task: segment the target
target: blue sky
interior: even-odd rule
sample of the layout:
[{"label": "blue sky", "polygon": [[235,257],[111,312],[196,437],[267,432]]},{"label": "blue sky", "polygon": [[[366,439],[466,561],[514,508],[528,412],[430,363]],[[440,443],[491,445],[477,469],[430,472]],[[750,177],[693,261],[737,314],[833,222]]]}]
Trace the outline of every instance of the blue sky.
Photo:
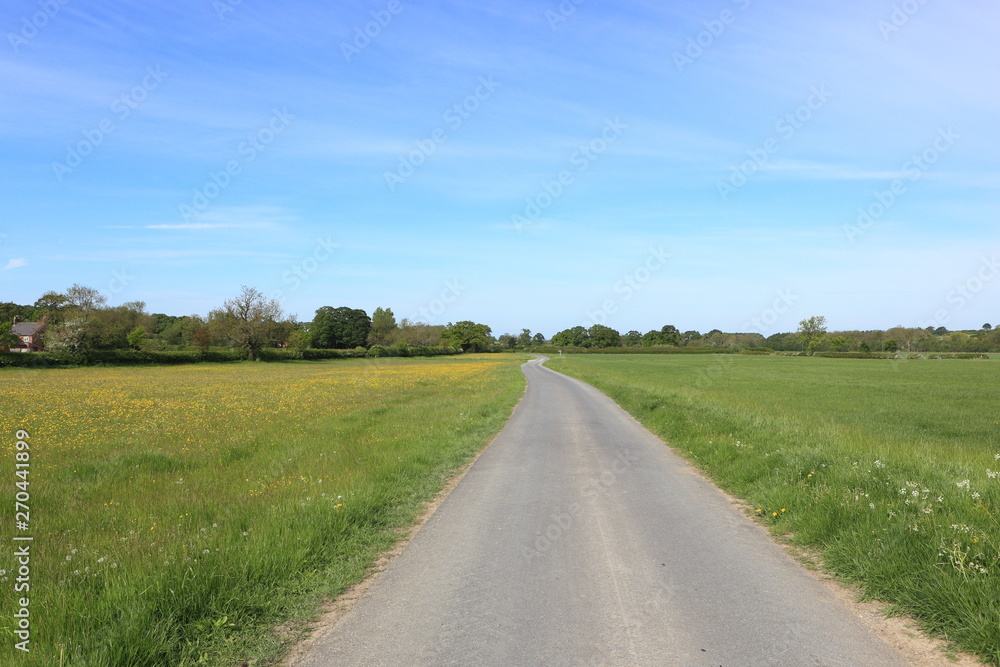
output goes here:
[{"label": "blue sky", "polygon": [[670,323],[684,330],[792,331],[805,316],[825,315],[831,329],[942,325],[954,330],[1000,322],[997,212],[1000,94],[996,84],[1000,7],[994,2],[848,0],[841,3],[723,0],[710,2],[565,0],[561,2],[319,2],[11,0],[0,11],[0,119],[0,299],[30,304],[44,291],[81,283],[103,290],[112,304],[141,299],[151,312],[204,315],[247,283],[279,298],[286,311],[308,321],[319,306],[391,307],[397,316],[439,323],[468,319],[488,323],[496,334],[528,328],[546,334],[594,322],[643,331]]}]

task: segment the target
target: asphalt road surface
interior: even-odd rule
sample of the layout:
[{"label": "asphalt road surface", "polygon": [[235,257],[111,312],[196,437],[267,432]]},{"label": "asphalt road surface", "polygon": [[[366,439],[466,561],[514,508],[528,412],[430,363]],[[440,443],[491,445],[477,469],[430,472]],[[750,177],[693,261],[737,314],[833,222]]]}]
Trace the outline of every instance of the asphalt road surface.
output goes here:
[{"label": "asphalt road surface", "polygon": [[528,390],[508,424],[437,511],[367,593],[295,663],[296,667],[401,665],[562,665],[795,666],[887,666],[908,664],[855,618],[850,611],[650,432],[593,387],[544,368],[537,359],[524,365]]}]

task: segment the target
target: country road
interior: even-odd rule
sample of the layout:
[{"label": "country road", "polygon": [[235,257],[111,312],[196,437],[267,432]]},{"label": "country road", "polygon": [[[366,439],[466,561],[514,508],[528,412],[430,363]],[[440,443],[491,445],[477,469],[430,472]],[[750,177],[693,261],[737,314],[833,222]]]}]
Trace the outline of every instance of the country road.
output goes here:
[{"label": "country road", "polygon": [[859,622],[827,588],[808,574],[763,532],[658,439],[596,389],[545,368],[536,360],[523,365],[529,388],[508,424],[411,542],[368,591],[336,625],[321,632],[294,666],[536,665],[829,666],[903,666],[908,663]]}]

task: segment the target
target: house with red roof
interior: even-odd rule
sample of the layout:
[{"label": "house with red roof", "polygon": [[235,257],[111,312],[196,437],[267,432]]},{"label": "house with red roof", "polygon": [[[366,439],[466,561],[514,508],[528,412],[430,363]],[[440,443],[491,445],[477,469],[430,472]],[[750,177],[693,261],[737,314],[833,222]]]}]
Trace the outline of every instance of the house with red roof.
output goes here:
[{"label": "house with red roof", "polygon": [[44,347],[42,337],[47,324],[44,320],[40,322],[23,322],[15,315],[11,332],[20,338],[20,342],[10,347],[10,351],[15,352],[33,352],[42,351]]}]

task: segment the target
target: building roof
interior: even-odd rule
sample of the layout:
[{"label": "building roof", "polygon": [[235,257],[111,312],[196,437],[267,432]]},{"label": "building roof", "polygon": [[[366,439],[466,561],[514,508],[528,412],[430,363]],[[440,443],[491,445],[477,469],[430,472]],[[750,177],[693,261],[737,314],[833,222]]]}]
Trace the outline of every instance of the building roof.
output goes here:
[{"label": "building roof", "polygon": [[18,322],[12,326],[12,331],[15,335],[22,336],[28,336],[37,335],[43,327],[43,323],[39,322]]}]

